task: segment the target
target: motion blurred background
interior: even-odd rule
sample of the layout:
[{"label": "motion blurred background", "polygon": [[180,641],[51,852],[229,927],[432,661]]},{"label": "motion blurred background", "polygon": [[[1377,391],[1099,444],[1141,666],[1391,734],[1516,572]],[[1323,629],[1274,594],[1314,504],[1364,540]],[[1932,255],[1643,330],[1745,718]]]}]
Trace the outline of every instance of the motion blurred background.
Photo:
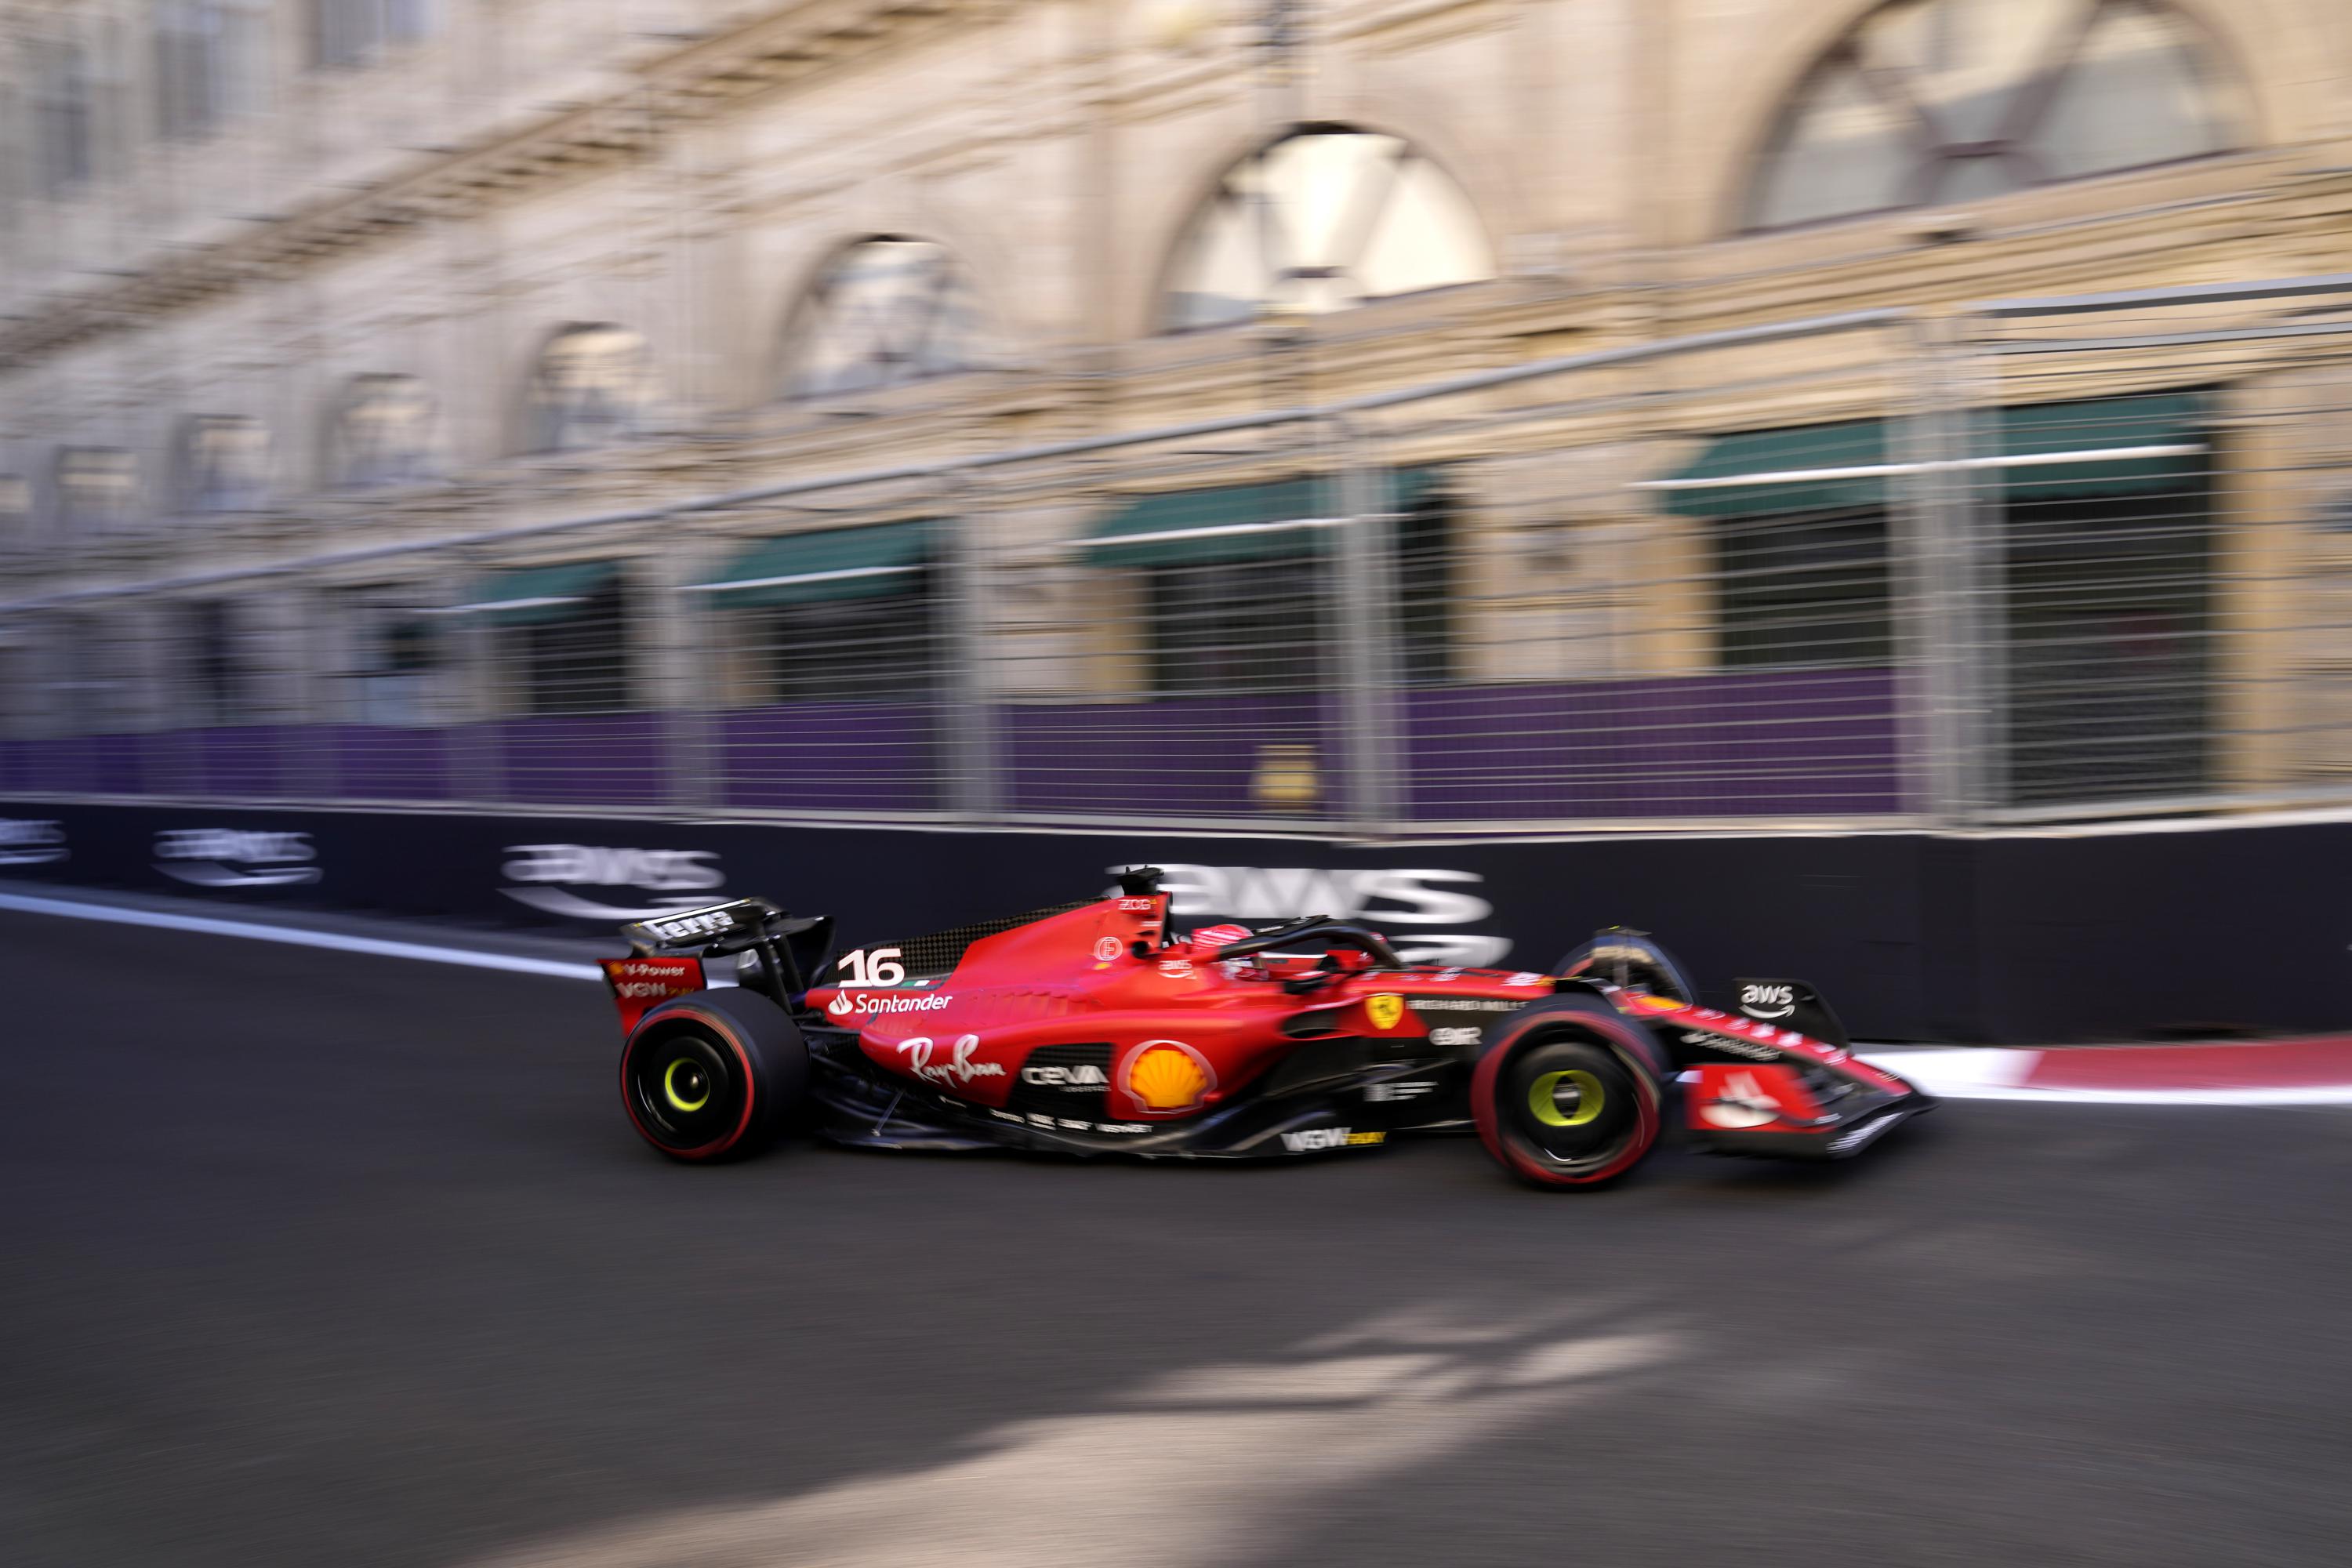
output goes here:
[{"label": "motion blurred background", "polygon": [[1960,0],[1290,5],[624,0],[99,0],[5,6],[0,320],[1,782],[41,796],[551,805],[795,816],[1491,830],[1633,823],[1952,823],[2343,799],[2352,766],[2344,287],[2239,288],[2339,267],[2352,180],[2352,20],[2317,1]]},{"label": "motion blurred background", "polygon": [[34,1564],[1465,1563],[1838,1561],[2172,1563],[2336,1563],[2346,1539],[2342,1107],[1957,1103],[1863,1162],[1817,1171],[1665,1157],[1622,1193],[1561,1204],[1517,1191],[1462,1141],[1230,1171],[789,1150],[727,1171],[664,1166],[612,1106],[613,1013],[579,961],[623,919],[758,892],[871,940],[1086,897],[1136,860],[1165,864],[1182,921],[1338,913],[1393,931],[1418,961],[1542,965],[1602,922],[1654,930],[1706,983],[1793,974],[1821,986],[1859,1039],[2025,1044],[2352,1026],[2352,6],[2316,0],[0,0],[0,945],[15,979],[1,1029],[0,1560]]},{"label": "motion blurred background", "polygon": [[1654,825],[1946,825],[2331,802],[2352,782],[2352,576],[2342,249],[2352,188],[2352,21],[2320,0],[1668,0],[1294,4],[639,0],[14,0],[5,15],[0,307],[0,787],[36,797],[498,805],[899,821],[1255,825],[1370,834]]}]

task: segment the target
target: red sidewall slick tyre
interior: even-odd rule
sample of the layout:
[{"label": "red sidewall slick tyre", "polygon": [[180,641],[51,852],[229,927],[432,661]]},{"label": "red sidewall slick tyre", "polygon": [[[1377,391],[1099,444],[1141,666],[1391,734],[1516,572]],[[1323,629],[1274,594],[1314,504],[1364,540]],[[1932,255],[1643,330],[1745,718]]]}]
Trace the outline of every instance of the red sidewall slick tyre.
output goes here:
[{"label": "red sidewall slick tyre", "polygon": [[[1649,1153],[1660,1137],[1671,1069],[1662,1049],[1643,1027],[1624,1019],[1600,997],[1565,995],[1529,1005],[1494,1030],[1474,1072],[1471,1100],[1479,1139],[1498,1163],[1520,1179],[1546,1188],[1591,1188],[1618,1179]],[[1567,1142],[1588,1142],[1590,1155],[1564,1159],[1535,1136],[1556,1129]]]},{"label": "red sidewall slick tyre", "polygon": [[620,1066],[620,1086],[625,1111],[636,1131],[659,1152],[677,1161],[706,1163],[753,1153],[764,1146],[803,1092],[809,1067],[805,1047],[790,1017],[766,997],[740,990],[719,990],[674,999],[646,1012],[626,1039]]}]

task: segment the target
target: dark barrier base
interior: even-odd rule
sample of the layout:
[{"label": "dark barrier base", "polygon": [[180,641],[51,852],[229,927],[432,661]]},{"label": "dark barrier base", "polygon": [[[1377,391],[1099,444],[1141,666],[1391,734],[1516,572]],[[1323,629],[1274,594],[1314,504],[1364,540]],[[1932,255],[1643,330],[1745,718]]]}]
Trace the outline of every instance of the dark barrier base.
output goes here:
[{"label": "dark barrier base", "polygon": [[2352,916],[2326,869],[2352,847],[2352,823],[1979,840],[1906,835],[1674,837],[1365,847],[1279,838],[1125,833],[938,832],[563,816],[0,803],[0,876],[204,896],[226,905],[286,903],[580,931],[732,892],[760,892],[798,910],[838,915],[846,944],[870,943],[1106,889],[1111,867],[1146,861],[1170,868],[1182,918],[1268,920],[1308,913],[1362,916],[1415,952],[1454,962],[1543,967],[1597,927],[1622,923],[1655,933],[1718,993],[1735,976],[1796,977],[1814,983],[1864,1039],[2033,1042],[2131,1038],[2178,1031],[2328,1029],[2352,1026]]}]

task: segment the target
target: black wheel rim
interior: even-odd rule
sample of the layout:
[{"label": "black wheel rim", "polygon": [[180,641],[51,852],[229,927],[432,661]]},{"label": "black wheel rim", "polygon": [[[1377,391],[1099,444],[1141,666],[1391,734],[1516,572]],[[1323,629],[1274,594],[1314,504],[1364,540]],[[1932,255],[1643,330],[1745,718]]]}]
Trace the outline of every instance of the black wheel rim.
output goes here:
[{"label": "black wheel rim", "polygon": [[1602,1167],[1622,1153],[1638,1134],[1643,1121],[1639,1084],[1612,1053],[1595,1047],[1553,1045],[1523,1051],[1508,1067],[1498,1088],[1500,1111],[1516,1140],[1549,1167],[1569,1173]]},{"label": "black wheel rim", "polygon": [[740,1117],[742,1087],[729,1053],[699,1031],[676,1027],[635,1045],[631,1051],[626,1087],[638,1120],[649,1136],[666,1147],[683,1150],[710,1144],[730,1131]]}]

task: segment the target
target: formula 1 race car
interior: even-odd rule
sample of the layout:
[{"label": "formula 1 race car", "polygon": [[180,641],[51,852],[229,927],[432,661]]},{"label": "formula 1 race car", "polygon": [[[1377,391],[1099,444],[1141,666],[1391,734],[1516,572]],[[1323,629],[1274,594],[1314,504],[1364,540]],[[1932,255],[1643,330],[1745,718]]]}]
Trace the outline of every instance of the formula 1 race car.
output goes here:
[{"label": "formula 1 race car", "polygon": [[1934,1100],[1906,1082],[1854,1057],[1834,1016],[1804,984],[1740,980],[1738,1014],[1704,1007],[1675,961],[1639,932],[1606,931],[1545,973],[1407,965],[1378,931],[1321,916],[1259,930],[1235,924],[1174,932],[1158,871],[1125,872],[1117,895],[834,954],[830,918],[796,918],[758,898],[669,913],[623,927],[634,956],[604,962],[625,1036],[619,1079],[628,1118],[663,1154],[695,1163],[750,1152],[789,1127],[851,1145],[950,1150],[991,1147],[1179,1158],[1276,1158],[1380,1146],[1393,1133],[1471,1127],[1507,1170],[1541,1187],[1591,1188],[1632,1169],[1676,1120],[1702,1149],[1828,1160],[1854,1154]]}]

